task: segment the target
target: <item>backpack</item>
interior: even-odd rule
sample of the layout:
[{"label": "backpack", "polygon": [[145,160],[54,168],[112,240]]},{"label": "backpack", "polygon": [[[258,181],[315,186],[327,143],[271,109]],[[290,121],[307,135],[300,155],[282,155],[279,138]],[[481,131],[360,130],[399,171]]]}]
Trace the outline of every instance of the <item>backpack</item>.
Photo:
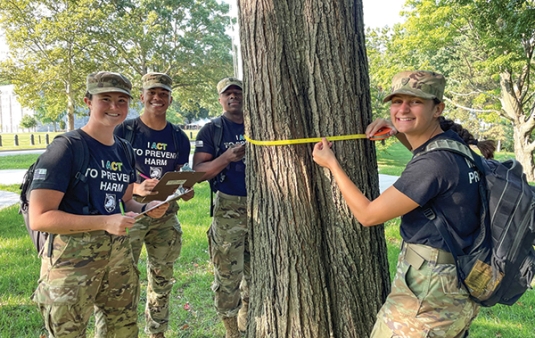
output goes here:
[{"label": "backpack", "polygon": [[[86,141],[81,135],[79,129],[56,136],[55,138],[63,138],[67,139],[69,146],[72,150],[74,155],[74,168],[76,168],[76,174],[70,179],[69,184],[64,196],[65,199],[75,188],[79,183],[83,183],[83,185],[86,196],[87,205],[83,207],[82,215],[90,215],[89,189],[85,173],[88,169],[90,156],[88,147]],[[48,237],[51,236],[47,250],[47,256],[51,257],[53,246],[53,238],[54,234],[50,234],[45,232],[37,231],[31,229],[28,215],[29,207],[29,189],[33,180],[36,165],[39,161],[39,157],[28,169],[23,178],[21,186],[19,214],[22,214],[27,230],[38,253],[41,254],[45,243]],[[131,148],[121,138],[117,137],[114,139],[121,144],[131,163],[133,163],[135,158]],[[60,203],[59,209],[62,210],[62,203]]]},{"label": "backpack", "polygon": [[512,305],[529,289],[535,274],[535,215],[534,211],[535,205],[534,188],[528,185],[522,166],[515,160],[508,160],[504,162],[483,158],[475,153],[463,143],[447,139],[432,141],[421,154],[431,151],[446,150],[462,156],[478,169],[481,178],[480,191],[482,209],[481,214],[480,231],[473,245],[465,253],[452,238],[445,216],[438,208],[428,207],[423,210],[426,217],[433,222],[444,239],[447,246],[455,259],[459,283],[463,284],[469,292],[472,300],[481,305],[487,307],[497,304]]},{"label": "backpack", "polygon": [[[68,192],[72,191],[78,183],[83,182],[87,197],[87,201],[89,201],[89,191],[86,183],[87,179],[85,173],[89,164],[89,150],[86,142],[77,129],[57,136],[54,138],[63,138],[67,139],[69,143],[69,147],[73,149],[74,159],[73,167],[77,168],[75,176],[71,178],[66,192],[64,196],[67,196]],[[45,232],[32,230],[30,226],[28,211],[29,211],[29,189],[33,180],[36,165],[39,161],[39,157],[28,169],[23,178],[21,186],[19,214],[22,214],[27,230],[38,253],[41,253],[49,234]],[[49,258],[52,252],[53,240],[51,239],[48,248],[47,255]],[[83,215],[89,215],[89,204],[83,208]],[[77,156],[79,154],[82,156]],[[54,236],[54,234],[49,235]]]}]

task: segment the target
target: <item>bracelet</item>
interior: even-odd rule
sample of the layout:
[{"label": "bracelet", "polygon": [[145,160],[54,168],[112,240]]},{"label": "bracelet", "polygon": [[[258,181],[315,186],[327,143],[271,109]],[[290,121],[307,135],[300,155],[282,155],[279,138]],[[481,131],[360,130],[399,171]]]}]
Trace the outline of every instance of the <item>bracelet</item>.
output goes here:
[{"label": "bracelet", "polygon": [[147,204],[143,204],[141,208],[141,213],[142,213],[146,210]]}]

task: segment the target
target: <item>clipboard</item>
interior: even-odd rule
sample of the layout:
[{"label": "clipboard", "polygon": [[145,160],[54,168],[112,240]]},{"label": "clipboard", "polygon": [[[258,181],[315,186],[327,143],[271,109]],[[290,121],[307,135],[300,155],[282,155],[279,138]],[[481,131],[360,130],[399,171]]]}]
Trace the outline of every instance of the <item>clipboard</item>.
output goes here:
[{"label": "clipboard", "polygon": [[153,190],[158,192],[158,194],[145,196],[139,201],[142,203],[146,203],[155,200],[166,200],[169,196],[174,194],[177,188],[181,186],[185,187],[190,188],[202,178],[205,172],[201,172],[185,171],[183,172],[175,171],[165,173]]},{"label": "clipboard", "polygon": [[138,219],[142,217],[147,213],[154,209],[155,209],[164,204],[170,202],[178,200],[178,199],[192,190],[191,188],[187,189],[175,190],[175,192],[167,197],[165,200],[146,210],[140,213],[133,218]]}]

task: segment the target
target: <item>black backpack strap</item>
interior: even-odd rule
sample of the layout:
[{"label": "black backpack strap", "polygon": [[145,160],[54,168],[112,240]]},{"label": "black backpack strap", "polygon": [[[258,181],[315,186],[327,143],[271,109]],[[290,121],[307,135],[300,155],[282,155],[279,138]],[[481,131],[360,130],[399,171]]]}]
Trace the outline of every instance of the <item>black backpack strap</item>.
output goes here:
[{"label": "black backpack strap", "polygon": [[[222,122],[222,115],[212,119],[212,132],[213,142],[215,150],[214,159],[220,155],[221,151],[219,146],[222,140],[223,131]],[[218,182],[221,182],[224,178],[223,171],[210,180],[210,186],[211,190],[210,197],[210,216],[213,216],[214,203],[213,202],[213,195],[216,190],[216,186]]]},{"label": "black backpack strap", "polygon": [[[182,138],[189,139],[187,135],[178,125],[171,123],[172,126],[174,131],[173,134],[173,141],[177,152],[180,147],[180,139]],[[182,165],[185,163],[177,163],[177,165]],[[178,155],[177,158],[178,160]]]},{"label": "black backpack strap", "polygon": [[131,144],[133,144],[134,139],[135,135],[135,130],[137,123],[137,118],[134,119],[125,120],[120,126],[123,130],[122,136],[123,134],[123,138],[129,142]]},{"label": "black backpack strap", "polygon": [[215,148],[215,151],[214,158],[216,158],[220,155],[221,151],[219,146],[222,140],[223,131],[222,122],[222,116],[219,116],[213,119],[212,118],[213,127],[214,127],[212,135],[213,135],[213,140]]},{"label": "black backpack strap", "polygon": [[440,139],[432,142],[427,145],[425,150],[415,155],[416,157],[431,151],[437,151],[444,150],[461,155],[472,163],[477,167],[478,171],[484,174],[486,171],[481,157],[473,151],[465,144],[454,140],[448,139]]},{"label": "black backpack strap", "polygon": [[[87,178],[85,174],[89,165],[90,156],[88,146],[85,140],[82,136],[79,129],[77,129],[57,136],[68,140],[70,146],[73,152],[74,163],[74,167],[76,170],[76,174],[71,179],[64,197],[65,198],[70,191],[73,191],[77,184],[81,182],[83,183],[87,204],[83,207],[82,214],[85,215],[90,215],[90,205],[89,188],[87,182]],[[50,237],[47,255],[49,258],[52,254],[54,234],[49,234]]]},{"label": "black backpack strap", "polygon": [[448,248],[454,259],[458,276],[458,287],[460,287],[463,280],[460,271],[458,264],[458,257],[463,255],[463,252],[455,242],[452,237],[445,217],[443,213],[438,209],[431,206],[424,209],[423,210],[424,215],[431,221],[433,222],[438,231],[441,235]]},{"label": "black backpack strap", "polygon": [[133,151],[133,149],[126,141],[125,143],[125,139],[115,136],[115,142],[118,142],[122,147],[125,153],[128,157],[129,163],[134,165],[134,170],[135,168],[135,155]]},{"label": "black backpack strap", "polygon": [[[450,229],[445,216],[441,210],[430,205],[430,206],[421,208],[426,218],[433,222],[438,231],[442,237],[454,259],[457,270],[459,287],[463,281],[463,277],[460,273],[460,270],[457,257],[465,255],[463,251],[456,243],[453,239],[449,229]],[[462,156],[474,165],[481,174],[485,175],[486,170],[481,157],[471,150],[466,144],[450,139],[436,140],[427,145],[425,150],[415,155],[416,157],[431,151],[448,151]],[[485,218],[488,207],[488,201],[486,193],[486,185],[485,178],[481,177],[479,188],[479,193],[481,201],[480,224],[481,231],[486,231]]]}]

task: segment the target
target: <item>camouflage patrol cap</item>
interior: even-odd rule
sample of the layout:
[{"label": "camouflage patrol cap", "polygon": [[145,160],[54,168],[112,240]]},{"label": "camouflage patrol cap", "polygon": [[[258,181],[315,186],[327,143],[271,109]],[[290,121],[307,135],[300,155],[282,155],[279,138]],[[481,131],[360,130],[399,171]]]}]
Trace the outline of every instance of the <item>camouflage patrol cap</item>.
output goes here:
[{"label": "camouflage patrol cap", "polygon": [[171,92],[172,90],[172,80],[167,74],[163,73],[152,72],[145,74],[142,78],[142,89],[162,88],[167,90]]},{"label": "camouflage patrol cap", "polygon": [[132,98],[131,92],[132,86],[131,82],[124,76],[118,73],[111,72],[105,71],[101,71],[92,73],[87,76],[87,92],[93,95],[98,94],[112,92],[120,92],[126,94]]},{"label": "camouflage patrol cap", "polygon": [[243,84],[241,80],[235,78],[229,77],[230,78],[225,78],[220,81],[217,85],[217,90],[218,94],[220,94],[224,92],[231,86],[236,86],[243,90]]},{"label": "camouflage patrol cap", "polygon": [[397,74],[393,77],[391,92],[383,101],[384,102],[390,101],[394,95],[399,94],[410,95],[426,99],[436,99],[442,102],[446,81],[443,75],[438,73],[427,71],[405,71]]}]

